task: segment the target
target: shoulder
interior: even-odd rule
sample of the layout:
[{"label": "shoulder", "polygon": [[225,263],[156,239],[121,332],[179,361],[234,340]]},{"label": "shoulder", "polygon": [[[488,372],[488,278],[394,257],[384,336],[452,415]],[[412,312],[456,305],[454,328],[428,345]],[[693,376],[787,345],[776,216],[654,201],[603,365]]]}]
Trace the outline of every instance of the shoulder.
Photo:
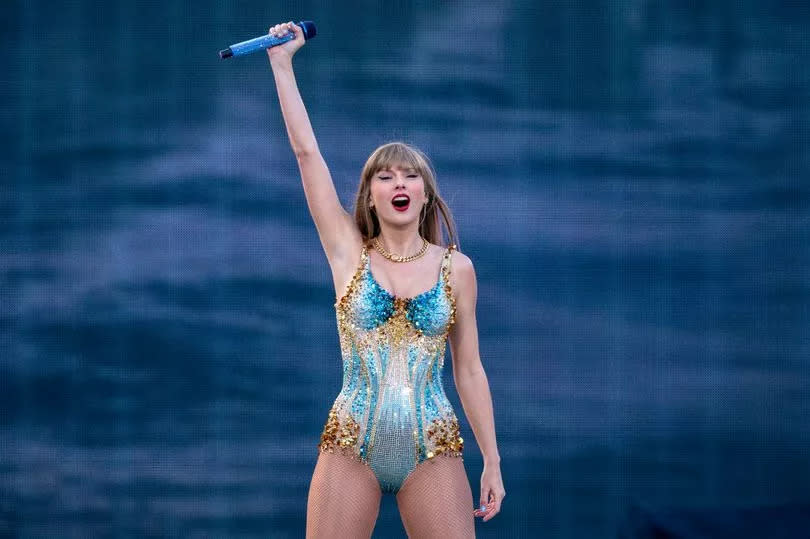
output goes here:
[{"label": "shoulder", "polygon": [[456,291],[458,296],[463,296],[469,293],[474,293],[476,289],[476,276],[473,261],[466,255],[454,248],[449,251],[451,255],[450,260],[451,282],[453,287]]},{"label": "shoulder", "polygon": [[454,247],[450,249],[451,261],[451,265],[454,271],[462,273],[470,272],[474,272],[474,268],[472,260],[466,255]]}]

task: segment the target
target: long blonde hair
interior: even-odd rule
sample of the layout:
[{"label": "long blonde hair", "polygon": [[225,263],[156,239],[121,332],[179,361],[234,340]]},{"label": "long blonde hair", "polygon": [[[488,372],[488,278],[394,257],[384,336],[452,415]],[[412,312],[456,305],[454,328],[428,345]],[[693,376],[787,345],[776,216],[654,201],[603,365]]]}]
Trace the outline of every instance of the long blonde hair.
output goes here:
[{"label": "long blonde hair", "polygon": [[[395,165],[413,167],[423,179],[427,200],[420,214],[419,234],[428,241],[435,244],[445,246],[453,244],[459,247],[455,224],[449,207],[440,196],[433,169],[426,155],[418,149],[404,142],[395,141],[381,145],[369,156],[362,170],[355,203],[354,218],[364,240],[367,241],[380,233],[379,221],[373,208],[369,207],[370,185],[372,177],[381,170],[388,169]],[[442,233],[443,222],[444,236]]]}]

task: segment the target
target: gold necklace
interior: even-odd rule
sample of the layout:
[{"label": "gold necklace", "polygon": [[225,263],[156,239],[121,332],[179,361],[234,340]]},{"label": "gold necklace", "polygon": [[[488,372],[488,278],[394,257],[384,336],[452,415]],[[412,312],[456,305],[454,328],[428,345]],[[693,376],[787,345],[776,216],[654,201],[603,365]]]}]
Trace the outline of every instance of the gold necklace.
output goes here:
[{"label": "gold necklace", "polygon": [[394,262],[407,262],[418,259],[426,253],[429,243],[426,239],[422,238],[423,244],[420,250],[416,254],[408,256],[402,256],[390,253],[379,243],[379,235],[373,239],[373,247],[385,258]]}]

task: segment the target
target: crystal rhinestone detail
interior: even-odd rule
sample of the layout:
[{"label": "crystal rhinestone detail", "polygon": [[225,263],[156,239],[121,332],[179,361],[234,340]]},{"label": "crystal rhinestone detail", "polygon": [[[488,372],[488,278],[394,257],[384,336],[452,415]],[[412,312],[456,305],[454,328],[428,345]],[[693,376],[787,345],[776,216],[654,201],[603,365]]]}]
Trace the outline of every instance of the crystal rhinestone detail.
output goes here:
[{"label": "crystal rhinestone detail", "polygon": [[369,465],[377,477],[384,492],[396,492],[404,480],[417,464],[438,455],[462,457],[463,445],[455,413],[444,392],[442,376],[447,337],[455,321],[456,307],[450,280],[452,253],[455,246],[450,246],[443,255],[437,282],[431,289],[411,298],[396,297],[385,290],[372,276],[367,245],[363,245],[359,264],[346,292],[335,304],[343,367],[343,385],[329,412],[319,445],[321,451],[341,451]]}]

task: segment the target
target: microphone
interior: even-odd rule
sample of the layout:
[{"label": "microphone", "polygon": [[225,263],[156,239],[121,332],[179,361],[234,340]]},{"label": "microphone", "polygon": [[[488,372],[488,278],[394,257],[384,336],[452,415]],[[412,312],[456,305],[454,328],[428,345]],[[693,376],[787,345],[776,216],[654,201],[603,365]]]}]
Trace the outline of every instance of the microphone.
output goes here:
[{"label": "microphone", "polygon": [[[249,53],[281,44],[294,39],[296,34],[291,31],[282,37],[276,37],[269,34],[234,44],[223,50],[219,51],[220,58],[224,59]],[[310,39],[316,36],[316,27],[312,21],[301,21],[295,24],[302,28],[305,39]]]}]

